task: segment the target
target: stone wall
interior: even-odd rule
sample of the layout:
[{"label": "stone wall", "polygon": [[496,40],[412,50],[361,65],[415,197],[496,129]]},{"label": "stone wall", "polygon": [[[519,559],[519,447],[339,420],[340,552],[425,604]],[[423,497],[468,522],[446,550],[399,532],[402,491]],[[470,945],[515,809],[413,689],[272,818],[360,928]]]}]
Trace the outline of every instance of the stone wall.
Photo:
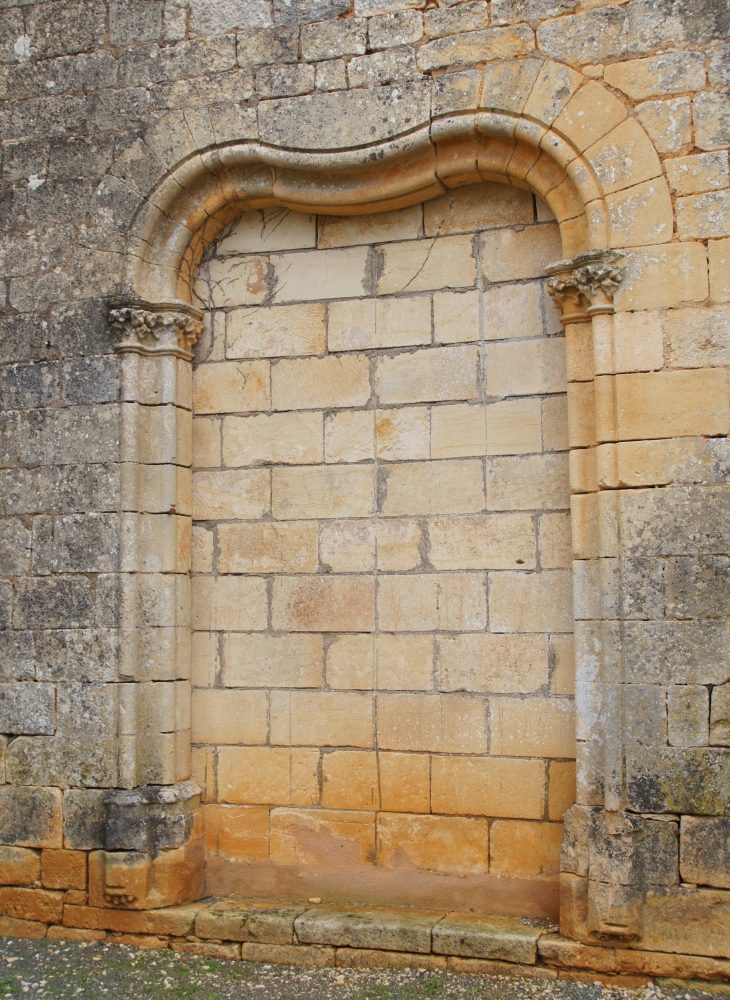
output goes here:
[{"label": "stone wall", "polygon": [[[201,740],[191,758],[191,616],[210,613],[191,601],[192,348],[207,320],[191,301],[193,282],[217,265],[222,231],[245,213],[286,209],[333,217],[404,211],[486,183],[538,194],[558,223],[561,247],[523,280],[546,282],[565,328],[575,634],[577,803],[566,816],[560,904],[563,933],[597,945],[727,957],[730,784],[727,646],[727,470],[730,255],[728,16],[721,3],[681,0],[546,4],[538,0],[403,2],[399,0],[128,0],[122,3],[52,1],[4,6],[0,14],[0,129],[2,136],[0,412],[0,830],[4,881],[24,888],[2,902],[10,930],[38,905],[51,924],[71,906],[138,908],[183,902],[203,892],[203,799],[214,798]],[[532,230],[514,216],[492,231],[474,216],[466,230],[504,234],[489,260],[511,263]],[[257,257],[244,283],[283,309],[271,284],[276,265]],[[439,571],[536,581],[541,574],[488,567]],[[200,371],[214,366],[215,327],[202,330]],[[505,470],[496,489],[509,489],[509,456],[489,456],[487,416],[485,461]],[[410,345],[424,351],[473,351],[472,341],[450,347]],[[420,402],[433,413],[466,400]],[[384,276],[369,261],[367,293]],[[515,345],[488,342],[483,349],[508,353]],[[393,518],[451,516],[412,510]],[[225,650],[214,684],[225,687]],[[504,886],[519,879],[516,868],[500,874]],[[531,363],[521,355],[517,369],[527,378]],[[364,242],[336,253],[363,254]],[[556,229],[546,213],[536,228]]]}]

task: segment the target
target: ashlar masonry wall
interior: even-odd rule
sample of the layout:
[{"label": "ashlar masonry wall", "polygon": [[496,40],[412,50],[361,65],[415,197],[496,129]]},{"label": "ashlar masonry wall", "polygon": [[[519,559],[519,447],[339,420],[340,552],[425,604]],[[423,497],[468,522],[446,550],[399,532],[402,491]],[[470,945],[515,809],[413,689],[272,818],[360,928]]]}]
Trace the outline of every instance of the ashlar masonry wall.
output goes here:
[{"label": "ashlar masonry wall", "polygon": [[384,214],[346,218],[298,214],[279,208],[247,213],[225,231],[200,269],[196,292],[209,317],[193,378],[193,773],[204,790],[209,891],[300,896],[305,886],[330,899],[433,905],[556,917],[562,813],[575,797],[572,620],[564,330],[539,274],[560,255],[560,236],[549,209],[524,190],[488,183],[459,188],[436,200]]}]

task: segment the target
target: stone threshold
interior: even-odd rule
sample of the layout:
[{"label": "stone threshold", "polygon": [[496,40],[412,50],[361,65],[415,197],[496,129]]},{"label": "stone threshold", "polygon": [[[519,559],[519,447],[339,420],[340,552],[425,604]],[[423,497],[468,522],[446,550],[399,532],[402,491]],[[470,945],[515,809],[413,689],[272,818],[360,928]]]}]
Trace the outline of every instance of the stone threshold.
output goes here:
[{"label": "stone threshold", "polygon": [[273,903],[229,899],[204,901],[157,910],[135,911],[64,903],[60,922],[28,919],[28,908],[21,916],[17,907],[4,907],[6,915],[0,915],[0,935],[36,939],[101,941],[161,949],[199,956],[302,966],[350,968],[412,968],[538,979],[560,979],[638,988],[653,980],[662,985],[699,983],[698,987],[730,996],[730,960],[588,945],[546,931],[541,921],[440,911],[322,904]]}]

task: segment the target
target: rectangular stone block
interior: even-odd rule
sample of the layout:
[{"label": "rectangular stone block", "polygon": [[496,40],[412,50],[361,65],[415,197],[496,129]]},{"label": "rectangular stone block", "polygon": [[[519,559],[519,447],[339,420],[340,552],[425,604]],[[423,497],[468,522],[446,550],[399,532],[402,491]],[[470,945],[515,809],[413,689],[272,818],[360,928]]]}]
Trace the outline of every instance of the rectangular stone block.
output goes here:
[{"label": "rectangular stone block", "polygon": [[204,816],[207,855],[227,860],[248,863],[265,862],[269,861],[269,808],[226,805],[206,805],[203,810]]},{"label": "rectangular stone block", "polygon": [[70,889],[85,890],[87,885],[86,855],[84,851],[44,849],[41,856],[41,877],[44,888],[53,890]]},{"label": "rectangular stone block", "polygon": [[56,690],[54,685],[35,682],[0,683],[0,731],[6,734],[51,734],[55,733],[56,717]]},{"label": "rectangular stone block", "polygon": [[517,918],[503,917],[486,917],[462,914],[450,914],[433,929],[433,948],[436,953],[498,960],[534,965],[537,957],[537,941],[540,936],[540,929],[526,926]]},{"label": "rectangular stone block", "polygon": [[249,523],[223,524],[218,527],[218,540],[219,544],[218,571],[222,573],[244,573],[317,572],[317,525],[313,522],[287,522],[282,524],[270,523]]},{"label": "rectangular stone block", "polygon": [[254,579],[237,576],[222,576],[217,578],[205,577],[197,577],[193,579],[193,597],[192,601],[193,613],[192,626],[197,630],[251,631],[265,629],[267,620],[267,598],[265,580],[258,578]]},{"label": "rectangular stone block", "polygon": [[360,750],[337,750],[323,755],[322,762],[322,804],[324,808],[341,809],[370,810],[380,808],[378,768],[378,760],[375,752]]},{"label": "rectangular stone block", "polygon": [[243,961],[274,963],[295,966],[320,968],[333,967],[335,963],[335,949],[326,947],[291,945],[261,944],[253,942],[244,942],[241,947],[241,957]]},{"label": "rectangular stone block", "polygon": [[324,409],[365,405],[370,398],[369,363],[367,356],[346,355],[341,357],[330,357],[294,360],[282,360],[272,369],[272,405],[275,410],[308,409]]},{"label": "rectangular stone block", "polygon": [[464,574],[422,574],[407,576],[380,576],[377,600],[379,627],[386,631],[481,630],[486,626],[486,597],[484,575],[476,573]]},{"label": "rectangular stone block", "polygon": [[730,746],[730,685],[713,687],[711,698],[710,723],[710,745]]},{"label": "rectangular stone block", "polygon": [[228,314],[226,332],[226,357],[231,358],[252,358],[297,356],[322,353],[325,345],[325,319],[324,306],[318,303],[265,307],[252,307],[235,310]]},{"label": "rectangular stone block", "polygon": [[386,516],[429,514],[466,514],[482,510],[485,502],[483,468],[482,462],[475,460],[411,462],[405,464],[384,465],[379,468],[379,496],[381,513]]},{"label": "rectangular stone block", "polygon": [[486,417],[487,455],[509,455],[542,452],[542,405],[540,399],[523,399],[507,400],[489,405],[485,409]]},{"label": "rectangular stone block", "polygon": [[373,697],[368,693],[357,693],[302,691],[274,691],[271,695],[270,739],[273,744],[296,746],[342,746],[371,747],[373,739]]},{"label": "rectangular stone block", "polygon": [[331,849],[326,845],[331,839],[342,842],[363,863],[372,861],[375,850],[375,822],[373,813],[351,811],[278,808],[271,811],[271,859],[274,863],[289,865],[320,865]]},{"label": "rectangular stone block", "polygon": [[231,633],[224,636],[222,680],[225,686],[258,687],[318,687],[322,685],[323,658],[323,643],[320,635],[295,635],[273,636],[251,633]]},{"label": "rectangular stone block", "polygon": [[430,433],[429,408],[420,406],[397,409],[380,409],[376,411],[375,433],[378,458],[385,461],[428,459],[430,452]]},{"label": "rectangular stone block", "polygon": [[323,908],[309,910],[296,918],[295,925],[297,938],[303,943],[333,945],[343,947],[380,949],[390,951],[404,951],[427,954],[431,949],[431,931],[443,914],[437,912],[389,910],[380,908],[344,910]]},{"label": "rectangular stone block", "polygon": [[[477,515],[456,518],[438,517],[429,520],[428,529],[430,543],[429,560],[437,570],[470,569],[512,569],[517,563],[529,569],[535,567],[536,549],[532,519],[530,514],[505,514]],[[431,468],[436,468],[435,463],[431,463]]]},{"label": "rectangular stone block", "polygon": [[418,238],[423,232],[423,206],[418,205],[382,213],[349,216],[320,216],[318,220],[319,226],[318,243],[320,247],[350,246]]},{"label": "rectangular stone block", "polygon": [[64,893],[60,892],[21,887],[0,887],[0,914],[18,919],[36,921],[47,923],[62,923]]},{"label": "rectangular stone block", "polygon": [[488,395],[501,396],[562,392],[566,390],[565,344],[563,338],[551,338],[523,342],[490,344],[486,349],[487,389]]},{"label": "rectangular stone block", "polygon": [[[456,757],[432,757],[431,802],[433,812],[451,815],[475,815],[532,819],[541,819],[544,813],[545,801],[545,769],[543,761],[500,758]],[[521,789],[517,800],[514,793],[515,788]]]},{"label": "rectangular stone block", "polygon": [[402,856],[417,870],[447,874],[474,875],[486,874],[489,869],[489,822],[485,819],[477,818],[416,815],[404,813],[379,813],[377,822],[378,844],[378,862],[388,870],[396,866],[398,857]]},{"label": "rectangular stone block", "polygon": [[217,690],[194,689],[192,693],[192,742],[198,744],[241,744],[256,745],[265,743],[267,735],[267,716],[268,698],[264,691]]},{"label": "rectangular stone block", "polygon": [[431,349],[379,359],[376,366],[376,389],[380,404],[385,405],[434,401],[465,400],[476,398],[478,394],[477,381],[478,348],[465,346]]},{"label": "rectangular stone block", "polygon": [[272,611],[272,621],[274,629],[297,631],[356,632],[370,632],[374,627],[375,595],[372,577],[320,576],[308,579],[280,578],[274,580]]},{"label": "rectangular stone block", "polygon": [[260,470],[195,472],[193,476],[193,517],[197,520],[225,520],[258,518],[269,512],[270,500],[270,471],[261,469]]},{"label": "rectangular stone block", "polygon": [[667,703],[668,741],[671,746],[704,746],[708,745],[709,697],[707,687],[699,685],[671,685],[667,691]]},{"label": "rectangular stone block", "polygon": [[712,300],[716,302],[730,302],[730,240],[711,240],[708,245],[710,292]]},{"label": "rectangular stone block", "polygon": [[473,236],[465,235],[381,245],[378,249],[383,256],[383,265],[377,288],[379,295],[424,291],[432,289],[473,287],[476,277],[476,264],[472,251]]},{"label": "rectangular stone block", "polygon": [[518,693],[523,694],[536,692],[548,682],[548,649],[547,638],[536,634],[530,635],[470,634],[470,635],[439,636],[438,684],[441,691],[469,691],[496,694]]},{"label": "rectangular stone block", "polygon": [[430,756],[425,754],[386,752],[379,755],[380,789],[380,805],[383,810],[389,812],[430,813]]},{"label": "rectangular stone block", "polygon": [[223,422],[223,459],[226,466],[250,466],[254,465],[315,463],[323,461],[323,445],[322,414],[318,412],[263,414],[250,417],[228,417]]},{"label": "rectangular stone block", "polygon": [[437,343],[448,343],[471,342],[478,340],[480,336],[479,325],[479,292],[475,290],[464,292],[438,292],[433,296],[434,319],[434,338]]},{"label": "rectangular stone block", "polygon": [[197,366],[193,375],[193,405],[196,414],[214,413],[245,412],[268,409],[270,402],[269,384],[270,376],[270,364],[264,361],[236,362],[227,361]]},{"label": "rectangular stone block", "polygon": [[486,432],[485,409],[480,405],[458,404],[431,408],[431,458],[436,459],[467,457],[474,455],[484,455],[486,451]]},{"label": "rectangular stone block", "polygon": [[374,423],[374,412],[370,410],[345,410],[328,414],[325,420],[324,431],[324,443],[325,461],[329,463],[356,462],[375,458]]},{"label": "rectangular stone block", "polygon": [[561,249],[559,233],[556,224],[549,223],[536,226],[529,226],[521,230],[509,229],[501,229],[489,230],[481,234],[483,245],[483,271],[485,279],[490,282],[512,281],[538,277],[544,272],[545,267],[561,258]]},{"label": "rectangular stone block", "polygon": [[492,457],[487,464],[487,510],[524,510],[569,508],[568,456],[561,454],[549,454],[520,457]]},{"label": "rectangular stone block", "polygon": [[308,806],[317,805],[319,801],[319,781],[318,776],[319,750],[292,750],[281,748],[261,748],[225,747],[218,751],[218,797],[221,802],[251,805],[287,805]]},{"label": "rectangular stone block", "polygon": [[40,856],[37,852],[19,847],[0,847],[0,885],[17,885],[32,886],[40,877]]},{"label": "rectangular stone block", "polygon": [[370,465],[357,466],[349,465],[326,465],[313,467],[283,469],[277,468],[272,471],[272,510],[274,517],[281,520],[302,518],[366,517],[372,514],[374,498],[374,468]]},{"label": "rectangular stone block", "polygon": [[574,706],[572,701],[542,698],[519,699],[501,697],[490,699],[490,753],[499,756],[574,758],[575,754],[575,737]]},{"label": "rectangular stone block", "polygon": [[[300,301],[304,302],[314,299],[336,299],[360,297],[365,290],[368,247],[350,247],[341,249],[311,250],[288,253],[284,255],[272,255],[269,259],[274,271],[275,288],[273,302],[278,303]],[[312,100],[322,102],[329,95],[315,95]]]},{"label": "rectangular stone block", "polygon": [[371,522],[357,520],[353,521],[331,521],[320,526],[320,563],[334,572],[355,572],[372,571],[375,567],[375,528]]},{"label": "rectangular stone block", "polygon": [[683,881],[691,883],[726,889],[730,888],[730,820],[722,817],[703,817],[683,816],[681,820],[680,837],[680,870]]},{"label": "rectangular stone block", "polygon": [[[218,244],[218,253],[222,255],[256,253],[277,250],[301,249],[315,246],[317,241],[317,216],[289,210],[276,206],[241,214],[229,233]],[[268,40],[271,47],[264,53],[274,64],[295,61],[298,32],[295,28],[290,36],[293,41],[293,60],[275,51],[276,40],[270,36]],[[242,50],[246,45],[247,40],[242,37],[238,39],[239,47],[238,52],[240,63]],[[251,37],[256,38],[257,32],[251,31]],[[278,28],[283,33],[288,29]]]},{"label": "rectangular stone block", "polygon": [[527,821],[498,819],[490,827],[491,863],[491,871],[495,874],[529,878],[556,876],[560,868],[560,848],[562,833],[562,824]]},{"label": "rectangular stone block", "polygon": [[485,706],[482,698],[459,695],[407,694],[380,694],[378,698],[378,744],[384,749],[406,751],[431,751],[435,753],[484,753],[486,749]]},{"label": "rectangular stone block", "polygon": [[430,295],[389,299],[360,299],[330,303],[329,311],[327,343],[330,351],[361,350],[426,344],[431,342],[431,306]]},{"label": "rectangular stone block", "polygon": [[225,901],[201,910],[196,917],[195,932],[198,937],[237,941],[249,941],[264,944],[291,945],[294,941],[294,921],[304,910],[304,906],[290,906],[272,903],[237,903],[233,901]]},{"label": "rectangular stone block", "polygon": [[570,572],[566,570],[546,570],[536,574],[516,573],[490,573],[490,628],[499,632],[570,632],[573,628],[572,583]]}]

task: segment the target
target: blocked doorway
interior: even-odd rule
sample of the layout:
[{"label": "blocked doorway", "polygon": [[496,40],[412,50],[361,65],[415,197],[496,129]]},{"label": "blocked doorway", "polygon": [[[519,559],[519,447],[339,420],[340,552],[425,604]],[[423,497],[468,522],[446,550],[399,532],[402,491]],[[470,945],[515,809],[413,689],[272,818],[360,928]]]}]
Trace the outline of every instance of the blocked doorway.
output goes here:
[{"label": "blocked doorway", "polygon": [[541,275],[561,254],[557,224],[531,193],[504,185],[477,183],[429,202],[380,215],[343,218],[301,215],[278,207],[246,214],[221,235],[200,270],[195,292],[208,315],[194,373],[193,772],[204,789],[208,893],[426,906],[556,917],[561,815],[574,798],[573,658],[564,340]]}]

